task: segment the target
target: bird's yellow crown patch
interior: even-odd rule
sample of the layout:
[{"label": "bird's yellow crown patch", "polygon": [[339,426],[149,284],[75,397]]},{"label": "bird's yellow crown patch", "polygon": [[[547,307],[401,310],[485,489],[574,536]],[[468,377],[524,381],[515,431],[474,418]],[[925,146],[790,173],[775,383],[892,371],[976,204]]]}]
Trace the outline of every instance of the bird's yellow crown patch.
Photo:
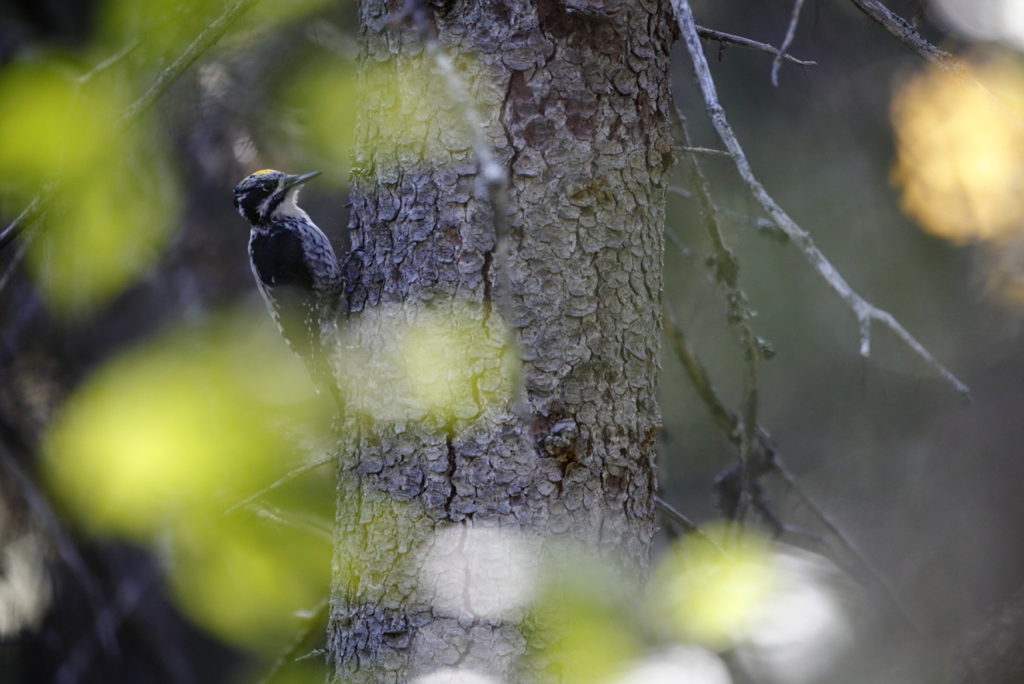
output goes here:
[{"label": "bird's yellow crown patch", "polygon": [[276,170],[267,168],[269,169],[262,169],[257,171],[252,174],[253,176],[274,173],[276,172]]}]

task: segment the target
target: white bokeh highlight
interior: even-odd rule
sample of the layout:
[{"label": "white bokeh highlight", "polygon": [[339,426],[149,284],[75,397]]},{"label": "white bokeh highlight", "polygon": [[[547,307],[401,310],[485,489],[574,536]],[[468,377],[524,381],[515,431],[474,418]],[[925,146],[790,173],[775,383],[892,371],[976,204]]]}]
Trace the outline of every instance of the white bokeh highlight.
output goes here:
[{"label": "white bokeh highlight", "polygon": [[499,679],[471,670],[460,668],[443,668],[412,679],[410,684],[503,684]]},{"label": "white bokeh highlight", "polygon": [[6,544],[0,555],[0,637],[8,637],[37,626],[50,603],[52,594],[46,570],[46,562],[42,544],[33,534],[26,534]]},{"label": "white bokeh highlight", "polygon": [[806,684],[819,679],[851,640],[851,627],[837,588],[841,573],[831,562],[820,556],[806,552],[787,550],[773,554],[776,577],[772,592],[755,613],[746,629],[737,641],[737,655],[748,671],[757,673],[762,681],[784,684]]},{"label": "white bokeh highlight", "polygon": [[964,37],[975,41],[1000,41],[1008,43],[1019,49],[1024,49],[1024,3],[1019,0],[933,0],[934,13],[940,21]]},{"label": "white bokeh highlight", "polygon": [[732,684],[732,680],[724,663],[718,656],[705,648],[694,646],[678,646],[669,650],[652,656],[638,662],[622,676],[613,680],[610,684]]},{"label": "white bokeh highlight", "polygon": [[427,546],[419,577],[420,594],[439,611],[460,617],[500,619],[516,616],[534,596],[540,564],[540,540],[519,533],[494,527],[477,527],[467,524],[444,528],[435,535]]}]

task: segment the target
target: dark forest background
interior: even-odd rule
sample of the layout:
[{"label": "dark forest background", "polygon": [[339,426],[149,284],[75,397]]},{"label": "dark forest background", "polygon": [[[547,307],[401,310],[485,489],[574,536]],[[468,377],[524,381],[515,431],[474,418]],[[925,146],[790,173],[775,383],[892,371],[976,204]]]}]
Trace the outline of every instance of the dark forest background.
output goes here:
[{"label": "dark forest background", "polygon": [[[892,590],[889,597],[859,571],[867,598],[853,644],[824,681],[937,681],[952,647],[1008,600],[1024,579],[1024,546],[1018,525],[1024,514],[1022,306],[1016,287],[1023,266],[1013,239],[994,244],[936,238],[901,210],[900,190],[891,179],[896,152],[890,104],[900,86],[925,68],[925,62],[848,3],[807,0],[790,53],[816,66],[783,65],[777,88],[770,82],[771,54],[706,41],[721,101],[766,188],[817,243],[857,291],[892,314],[973,390],[968,403],[885,330],[876,326],[870,358],[859,356],[856,320],[791,246],[745,218],[726,221],[759,333],[776,353],[760,366],[760,423],[770,432],[790,474],[858,549],[860,561],[839,550],[841,564],[867,562]],[[64,403],[105,364],[179,326],[198,326],[230,309],[262,313],[246,257],[247,227],[231,206],[231,187],[253,169],[325,170],[324,178],[305,189],[303,205],[343,252],[347,219],[345,143],[329,148],[306,106],[312,95],[293,86],[306,74],[352,63],[358,52],[356,9],[351,3],[307,3],[303,11],[250,13],[150,106],[144,135],[164,150],[161,164],[140,176],[139,183],[173,186],[172,200],[158,207],[170,230],[150,263],[121,288],[84,306],[55,304],[21,254],[25,233],[0,250],[0,545],[23,550],[31,537],[41,550],[25,572],[36,575],[45,606],[19,627],[0,616],[0,682],[232,682],[259,679],[288,642],[289,624],[252,648],[233,641],[184,611],[169,587],[160,540],[151,545],[97,531],[52,489],[40,456],[47,432]],[[738,406],[742,389],[741,353],[706,258],[711,254],[694,200],[668,194],[665,300],[729,406]],[[661,497],[700,524],[722,518],[715,478],[737,460],[736,448],[714,423],[681,366],[666,346],[660,394],[665,426],[660,451]],[[83,73],[126,46],[111,42],[99,3],[81,0],[5,1],[0,4],[0,70],[57,56],[68,72]],[[148,35],[122,58],[132,92],[138,93],[222,9],[219,2],[202,9],[155,3],[136,27],[159,34],[168,25],[183,35],[149,51]],[[790,19],[791,2],[740,3],[694,2],[698,24],[778,46]],[[821,521],[782,478],[764,477],[764,499],[794,545],[820,549]],[[718,148],[682,46],[676,46],[674,88],[695,145]],[[726,156],[705,155],[701,159],[718,205],[743,218],[760,216]],[[997,49],[1015,61],[1013,50],[968,44],[915,2],[893,2],[893,11],[917,19],[923,35],[954,53]],[[0,179],[0,226],[15,221],[29,197],[6,161]],[[349,137],[359,92],[340,88],[331,136]],[[16,556],[6,551],[0,562],[0,584],[14,585]],[[330,472],[308,488],[324,494],[323,513],[330,519]],[[691,180],[680,162],[674,183],[686,191]],[[754,515],[767,534],[780,531]],[[102,495],[103,481],[88,483]]]}]

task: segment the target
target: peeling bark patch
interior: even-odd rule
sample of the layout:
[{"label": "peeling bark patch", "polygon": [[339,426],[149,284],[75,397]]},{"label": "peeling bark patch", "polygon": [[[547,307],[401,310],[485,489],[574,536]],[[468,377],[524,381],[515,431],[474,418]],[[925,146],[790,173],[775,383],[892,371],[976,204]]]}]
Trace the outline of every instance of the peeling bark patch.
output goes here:
[{"label": "peeling bark patch", "polygon": [[526,142],[529,147],[536,148],[545,148],[554,136],[554,127],[550,120],[543,118],[535,118],[528,123],[525,128],[523,134]]}]

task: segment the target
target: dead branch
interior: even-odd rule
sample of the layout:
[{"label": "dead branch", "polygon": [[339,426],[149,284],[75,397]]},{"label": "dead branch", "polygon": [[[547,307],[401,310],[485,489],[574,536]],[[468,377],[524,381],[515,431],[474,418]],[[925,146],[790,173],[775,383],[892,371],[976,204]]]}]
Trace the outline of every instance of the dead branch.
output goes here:
[{"label": "dead branch", "polygon": [[731,156],[739,174],[750,192],[766,213],[800,250],[811,265],[828,286],[852,309],[858,323],[861,355],[867,357],[870,353],[870,335],[872,322],[878,322],[893,331],[897,337],[938,374],[954,387],[956,391],[969,398],[969,388],[941,363],[889,313],[876,307],[853,290],[838,271],[817,247],[809,234],[795,222],[767,192],[755,175],[718,99],[715,85],[697,31],[692,11],[687,0],[672,0],[673,5],[686,47],[691,59],[708,114],[719,137]]},{"label": "dead branch", "polygon": [[[697,31],[702,38],[714,40],[723,44],[730,44],[766,52],[778,56],[780,55],[780,51],[772,45],[736,35],[698,26]],[[818,63],[814,61],[797,59],[791,55],[786,54],[781,56],[782,59],[803,66],[814,66]]]},{"label": "dead branch", "polygon": [[784,39],[773,62],[771,72],[771,81],[774,86],[778,86],[778,76],[784,56],[786,55],[786,51],[792,42],[795,36],[800,14],[804,0],[794,0],[793,6],[790,19]]},{"label": "dead branch", "polygon": [[893,12],[879,0],[850,0],[858,9],[883,27],[901,42],[924,58],[943,69],[950,72],[960,71],[963,67],[956,57],[932,44],[920,34],[912,24]]}]

